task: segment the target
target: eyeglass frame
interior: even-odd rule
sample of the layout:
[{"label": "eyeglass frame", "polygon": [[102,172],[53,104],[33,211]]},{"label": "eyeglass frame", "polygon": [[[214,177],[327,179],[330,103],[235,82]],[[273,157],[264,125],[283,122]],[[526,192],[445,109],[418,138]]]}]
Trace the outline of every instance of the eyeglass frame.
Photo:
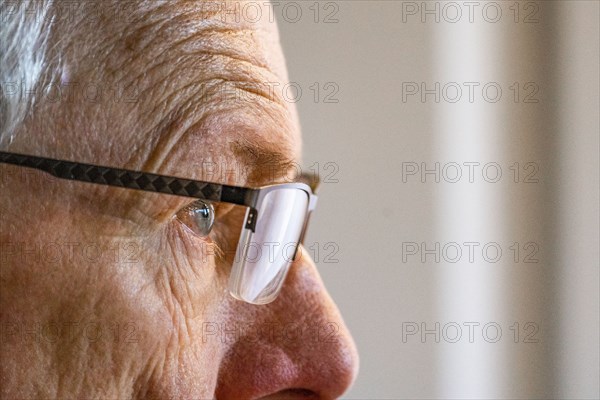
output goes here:
[{"label": "eyeglass frame", "polygon": [[243,229],[249,229],[254,233],[259,210],[263,201],[270,191],[281,189],[297,189],[306,192],[309,197],[305,218],[299,239],[296,246],[292,260],[296,259],[299,247],[303,242],[310,217],[316,206],[318,198],[315,193],[319,184],[318,175],[299,175],[310,183],[294,182],[274,184],[257,187],[248,187],[227,185],[211,182],[194,180],[171,176],[131,170],[36,156],[0,151],[0,163],[8,164],[41,170],[60,179],[76,181],[143,191],[238,205],[248,207]]}]

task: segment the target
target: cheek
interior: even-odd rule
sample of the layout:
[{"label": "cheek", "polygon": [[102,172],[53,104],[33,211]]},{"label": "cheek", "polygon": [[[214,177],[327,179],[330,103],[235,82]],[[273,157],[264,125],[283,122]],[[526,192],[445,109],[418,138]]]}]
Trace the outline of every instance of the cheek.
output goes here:
[{"label": "cheek", "polygon": [[[218,323],[225,298],[229,264],[216,258],[208,243],[186,235],[173,223],[167,223],[151,236],[135,236],[116,220],[106,221],[52,209],[44,218],[32,221],[14,217],[18,224],[7,220],[0,238],[4,247],[5,243],[14,244],[9,254],[2,254],[2,288],[0,322],[4,325],[11,324],[22,331],[38,329],[36,337],[18,330],[9,342],[2,342],[2,352],[16,362],[35,366],[27,370],[32,377],[36,368],[39,381],[50,382],[55,378],[41,365],[53,365],[52,374],[58,374],[66,397],[77,397],[77,391],[84,391],[88,395],[99,388],[106,392],[97,395],[104,398],[144,397],[156,390],[181,393],[181,398],[211,398],[216,380],[217,370],[222,354],[221,344],[205,339],[213,323]],[[118,229],[122,236],[117,238],[100,234]],[[88,371],[85,385],[80,381],[81,367]],[[116,379],[107,383],[106,376],[112,376]],[[223,233],[229,244],[231,234]],[[24,359],[18,354],[29,354]]]},{"label": "cheek", "polygon": [[151,266],[146,269],[146,275],[153,280],[154,287],[163,301],[164,306],[173,313],[179,312],[185,318],[193,318],[204,310],[212,307],[223,289],[223,283],[219,279],[216,260],[217,247],[211,238],[202,238],[193,233],[177,220],[173,220],[167,225],[154,245],[150,246],[147,255],[147,264]]},{"label": "cheek", "polygon": [[[223,315],[227,315],[228,297],[226,289],[228,274],[224,272],[223,264],[216,255],[219,252],[212,248],[212,233],[210,241],[199,238],[180,225],[173,223],[162,236],[166,239],[159,244],[150,262],[159,265],[150,291],[155,291],[159,306],[155,311],[155,317],[162,321],[159,327],[149,325],[147,334],[153,336],[159,334],[167,340],[160,343],[160,354],[158,361],[150,360],[147,376],[147,392],[141,397],[152,398],[211,398],[214,392],[218,374],[218,367],[223,356],[223,343],[213,340],[215,326],[222,326]],[[223,232],[213,232],[218,235]]]},{"label": "cheek", "polygon": [[108,294],[108,287],[105,295],[114,299],[110,314],[119,315],[120,320],[133,321],[135,331],[133,343],[123,344],[117,350],[119,357],[129,355],[129,361],[137,374],[136,381],[140,391],[133,397],[148,398],[210,398],[215,385],[221,353],[220,344],[206,340],[207,329],[219,316],[225,293],[225,282],[222,275],[218,273],[215,258],[209,250],[210,243],[199,239],[177,223],[171,223],[151,238],[146,238],[137,263],[129,271],[113,281],[113,295]]},{"label": "cheek", "polygon": [[[213,315],[218,315],[218,311],[226,298],[227,277],[217,256],[219,252],[211,238],[201,238],[192,233],[177,221],[172,221],[161,234],[154,245],[150,246],[145,256],[144,274],[147,280],[142,291],[136,297],[152,299],[153,306],[149,315],[161,316],[166,322],[162,328],[170,337],[170,345],[174,348],[176,355],[182,348],[191,347],[196,351],[203,347],[202,334],[203,322],[211,319]],[[195,346],[200,343],[200,348]]]}]

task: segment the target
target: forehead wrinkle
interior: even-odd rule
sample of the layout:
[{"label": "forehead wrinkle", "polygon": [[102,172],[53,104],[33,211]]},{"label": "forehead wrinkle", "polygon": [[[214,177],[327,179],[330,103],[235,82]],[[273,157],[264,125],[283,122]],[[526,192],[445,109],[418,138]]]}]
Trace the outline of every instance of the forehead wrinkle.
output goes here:
[{"label": "forehead wrinkle", "polygon": [[[166,52],[176,49],[182,50],[181,54],[194,53],[199,50],[226,53],[231,57],[246,61],[266,68],[272,56],[264,51],[261,41],[264,37],[266,29],[272,31],[262,24],[251,23],[242,18],[238,18],[234,21],[229,21],[224,17],[223,10],[213,9],[212,5],[224,6],[225,1],[172,1],[154,9],[146,9],[142,7],[137,11],[138,18],[129,22],[118,37],[124,48],[138,54],[145,52],[152,52],[151,59],[160,58]],[[232,46],[233,42],[239,46]]]},{"label": "forehead wrinkle", "polygon": [[[149,115],[162,115],[144,136],[148,138],[147,144],[152,148],[151,153],[145,157],[144,170],[157,171],[177,146],[194,150],[203,143],[221,137],[245,135],[249,131],[251,136],[256,136],[259,131],[267,134],[263,140],[266,145],[268,139],[277,140],[281,145],[291,139],[289,120],[286,110],[280,104],[273,101],[264,93],[244,88],[250,98],[242,103],[233,95],[227,96],[217,88],[225,84],[235,87],[238,83],[219,79],[199,91],[193,84],[184,87],[190,91],[185,96],[172,94],[156,103]],[[241,144],[231,147],[247,164],[269,166],[277,171],[283,168],[289,169],[293,159],[289,154],[293,154],[291,143],[285,143],[283,151],[275,150],[267,151],[258,144],[247,140],[237,139]]]},{"label": "forehead wrinkle", "polygon": [[[279,132],[274,136],[280,137],[282,133],[292,138],[292,121],[289,106],[277,92],[264,82],[274,77],[267,69],[253,67],[247,63],[239,64],[238,60],[230,60],[227,55],[216,54],[208,58],[195,59],[191,58],[179,59],[164,73],[157,72],[159,82],[152,87],[152,96],[141,95],[142,98],[150,98],[149,112],[139,116],[148,122],[144,124],[148,127],[144,136],[155,142],[159,141],[170,146],[158,146],[164,150],[169,150],[185,135],[196,133],[203,134],[224,132],[233,125],[243,125],[255,131]],[[206,120],[212,120],[211,115],[226,113],[230,117],[221,119],[219,126],[211,126]],[[163,156],[153,161],[160,163]]]},{"label": "forehead wrinkle", "polygon": [[[224,20],[220,13],[205,6],[214,2],[203,1],[177,1],[167,2],[152,8],[143,2],[136,2],[127,24],[117,21],[110,25],[111,36],[97,35],[93,38],[97,43],[93,46],[87,46],[96,58],[100,55],[97,65],[102,64],[106,72],[120,81],[131,82],[135,87],[144,88],[136,83],[154,66],[164,63],[173,63],[187,57],[198,59],[213,55],[221,55],[238,62],[251,64],[255,68],[263,68],[278,78],[286,79],[287,75],[282,76],[278,63],[279,55],[273,53],[266,43],[276,31],[276,26],[272,23],[267,26],[242,20],[237,22]],[[106,8],[112,3],[107,2]]]},{"label": "forehead wrinkle", "polygon": [[[139,92],[139,98],[152,100],[148,112],[139,116],[147,127],[144,136],[156,145],[154,153],[147,161],[144,167],[154,170],[162,163],[167,154],[188,131],[202,131],[203,119],[207,114],[225,111],[262,121],[263,125],[271,125],[278,130],[290,130],[286,126],[290,121],[289,107],[279,92],[273,89],[269,82],[280,82],[269,67],[261,64],[256,57],[248,58],[231,49],[222,51],[216,47],[206,51],[206,46],[195,46],[192,52],[185,52],[180,48],[174,48],[147,66],[134,78],[135,82],[134,87],[145,88]],[[173,55],[170,62],[165,59],[164,55]],[[190,39],[185,39],[182,43],[188,43]]]},{"label": "forehead wrinkle", "polygon": [[[139,115],[141,126],[146,126],[144,135],[155,148],[145,167],[154,170],[161,164],[167,154],[183,136],[197,132],[216,131],[206,127],[205,120],[213,114],[226,112],[238,119],[246,120],[244,125],[255,124],[260,120],[261,130],[289,131],[290,111],[284,99],[263,82],[273,78],[268,70],[261,68],[255,69],[247,63],[240,65],[237,60],[229,60],[229,56],[218,54],[206,58],[192,59],[194,58],[179,59],[173,64],[162,63],[164,68],[169,70],[162,73],[152,66],[143,76],[150,81],[155,81],[154,86],[148,82],[142,86],[148,87],[139,94],[140,98],[151,100],[145,113]],[[153,74],[159,75],[152,79]],[[227,128],[227,124],[220,129]]]},{"label": "forehead wrinkle", "polygon": [[194,56],[176,57],[174,61],[162,61],[148,66],[134,78],[134,87],[142,87],[138,95],[142,100],[151,98],[154,103],[151,117],[157,108],[167,109],[169,104],[195,101],[195,103],[204,102],[208,104],[212,101],[219,103],[226,101],[235,104],[246,106],[262,98],[272,105],[277,105],[284,109],[289,108],[281,92],[273,89],[273,82],[279,83],[277,79],[268,68],[259,67],[244,60],[238,60],[229,55],[203,52]]},{"label": "forehead wrinkle", "polygon": [[[101,41],[101,47],[110,47],[111,61],[107,61],[105,70],[137,89],[139,113],[125,117],[137,130],[141,139],[129,153],[130,164],[143,166],[142,170],[200,179],[197,171],[187,171],[176,166],[176,159],[210,159],[211,155],[202,143],[220,143],[211,150],[234,160],[238,157],[251,166],[256,176],[263,176],[267,168],[287,169],[294,160],[290,155],[301,145],[295,123],[293,106],[284,100],[279,90],[275,90],[265,83],[275,82],[281,85],[286,80],[285,67],[281,60],[275,24],[238,24],[221,20],[221,14],[196,7],[200,2],[173,1],[158,4],[152,9],[141,9],[128,26],[120,26],[118,40],[112,47]],[[232,139],[239,138],[239,125],[256,142],[254,146],[228,146]],[[284,147],[283,156],[275,156],[264,150],[254,151],[269,144],[270,141]],[[212,120],[214,114],[229,114],[216,125]],[[229,153],[234,149],[238,150],[236,155]]]}]

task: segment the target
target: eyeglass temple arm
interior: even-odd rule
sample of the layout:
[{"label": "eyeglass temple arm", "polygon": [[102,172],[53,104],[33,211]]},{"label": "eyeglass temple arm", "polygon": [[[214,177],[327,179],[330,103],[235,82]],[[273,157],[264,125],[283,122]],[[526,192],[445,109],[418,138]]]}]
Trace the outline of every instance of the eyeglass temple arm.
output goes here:
[{"label": "eyeglass temple arm", "polygon": [[255,189],[224,185],[155,174],[67,161],[5,152],[0,152],[0,163],[4,163],[41,170],[58,178],[145,191],[216,201],[226,202],[241,205],[252,206]]}]

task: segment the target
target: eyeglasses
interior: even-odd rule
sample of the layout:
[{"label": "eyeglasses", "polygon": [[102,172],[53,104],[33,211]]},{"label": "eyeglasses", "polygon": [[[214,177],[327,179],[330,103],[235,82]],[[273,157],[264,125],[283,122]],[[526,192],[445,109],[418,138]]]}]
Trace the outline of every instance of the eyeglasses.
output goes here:
[{"label": "eyeglasses", "polygon": [[247,207],[244,221],[233,264],[229,282],[229,291],[234,298],[253,304],[267,304],[277,297],[292,262],[296,258],[299,246],[303,241],[310,215],[316,206],[317,200],[315,193],[318,183],[317,177],[300,176],[310,184],[298,182],[270,185],[256,188],[231,186],[135,171],[6,152],[0,152],[0,163],[4,163],[41,170],[58,178],[193,198],[215,202],[228,203]]}]

